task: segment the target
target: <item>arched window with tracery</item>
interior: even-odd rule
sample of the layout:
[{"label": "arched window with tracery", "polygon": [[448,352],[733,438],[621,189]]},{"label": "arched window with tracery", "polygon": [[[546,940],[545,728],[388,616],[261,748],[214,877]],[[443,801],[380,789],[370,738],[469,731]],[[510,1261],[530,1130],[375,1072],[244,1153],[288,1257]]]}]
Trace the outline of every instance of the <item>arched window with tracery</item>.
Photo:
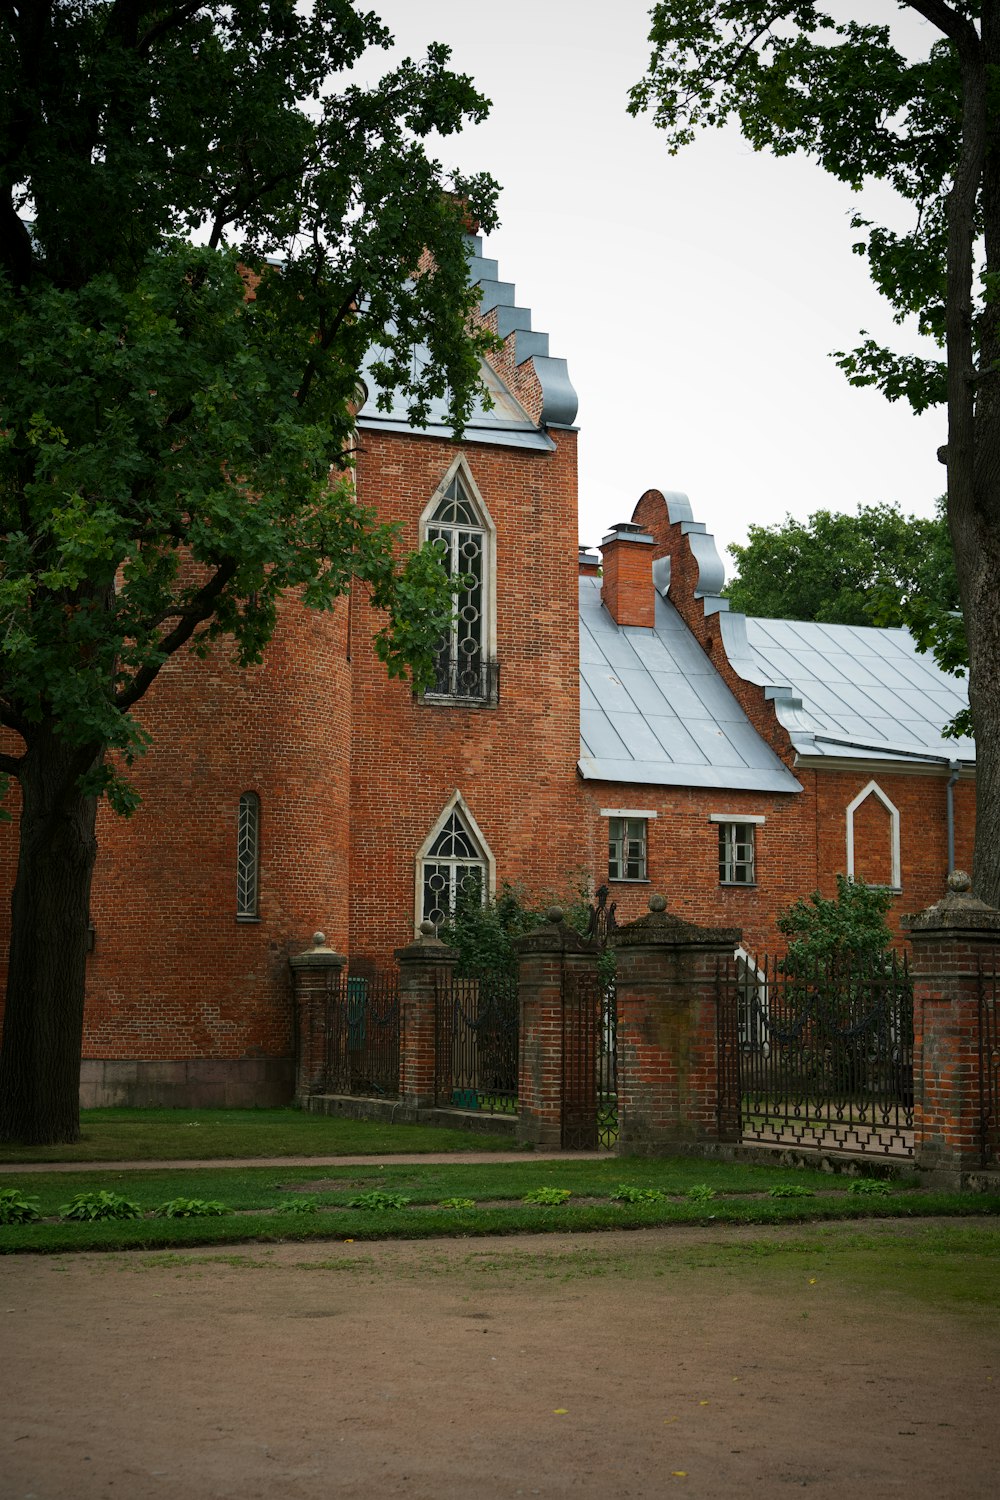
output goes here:
[{"label": "arched window with tracery", "polygon": [[423,517],[424,538],[437,546],[447,573],[462,581],[455,593],[455,618],[436,652],[434,685],[425,692],[425,699],[462,700],[493,703],[497,697],[497,674],[494,645],[495,626],[494,587],[495,572],[493,523],[462,456],[451,467]]},{"label": "arched window with tracery", "polygon": [[437,927],[449,919],[463,901],[484,902],[492,887],[493,861],[487,845],[471,814],[457,793],[441,815],[419,853],[417,863],[417,921],[432,921]]}]

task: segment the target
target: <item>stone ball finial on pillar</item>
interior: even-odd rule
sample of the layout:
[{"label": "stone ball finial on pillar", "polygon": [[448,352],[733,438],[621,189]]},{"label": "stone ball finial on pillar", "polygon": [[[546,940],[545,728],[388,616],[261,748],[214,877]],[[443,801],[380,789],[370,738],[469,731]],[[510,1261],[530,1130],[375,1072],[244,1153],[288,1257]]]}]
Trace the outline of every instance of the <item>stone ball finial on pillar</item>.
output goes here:
[{"label": "stone ball finial on pillar", "polygon": [[557,905],[553,905],[547,909],[546,916],[546,920],[553,925],[558,925],[562,923],[565,914],[563,909]]},{"label": "stone ball finial on pillar", "polygon": [[655,913],[663,913],[666,909],[667,903],[665,897],[659,894],[654,894],[649,898],[648,905],[650,912]]},{"label": "stone ball finial on pillar", "polygon": [[963,870],[955,869],[947,876],[947,887],[949,891],[958,894],[971,893],[972,883],[970,874]]},{"label": "stone ball finial on pillar", "polygon": [[326,939],[325,934],[321,931],[316,931],[313,935],[312,941],[314,948],[321,948],[326,946]]},{"label": "stone ball finial on pillar", "polygon": [[424,919],[419,925],[419,932],[423,938],[437,937],[437,929],[436,924],[428,919]]}]

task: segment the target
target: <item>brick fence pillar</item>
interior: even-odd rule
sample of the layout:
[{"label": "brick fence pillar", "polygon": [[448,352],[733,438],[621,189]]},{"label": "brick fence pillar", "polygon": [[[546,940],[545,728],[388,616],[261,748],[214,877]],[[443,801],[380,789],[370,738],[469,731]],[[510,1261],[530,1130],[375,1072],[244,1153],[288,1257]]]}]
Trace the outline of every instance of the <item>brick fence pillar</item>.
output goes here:
[{"label": "brick fence pillar", "polygon": [[708,929],[689,924],[668,914],[663,896],[651,897],[649,914],[616,930],[612,936],[616,957],[619,1154],[666,1154],[731,1137],[732,1130],[720,1128],[718,1036],[718,973],[730,961],[742,935],[739,929]]},{"label": "brick fence pillar", "polygon": [[423,922],[420,928],[421,936],[411,944],[395,951],[400,970],[400,1061],[399,1096],[401,1101],[418,1108],[433,1107],[436,1102],[436,1066],[437,992],[442,983],[449,982],[458,955],[436,937],[433,923]]},{"label": "brick fence pillar", "polygon": [[948,879],[949,892],[942,900],[907,921],[913,949],[914,1015],[914,1163],[942,1188],[959,1188],[963,1173],[982,1166],[982,1109],[979,1028],[980,964],[991,975],[1000,956],[1000,912],[972,895],[969,875],[957,870]]},{"label": "brick fence pillar", "polygon": [[560,907],[550,908],[546,924],[514,941],[519,957],[519,1004],[520,1008],[517,1137],[518,1141],[558,1149],[562,1143],[563,1087],[563,978],[591,977],[599,1017],[599,992],[596,985],[597,948],[566,925]]},{"label": "brick fence pillar", "polygon": [[296,1049],[295,1100],[300,1103],[311,1095],[322,1091],[325,1086],[325,1027],[326,997],[339,978],[346,963],[345,957],[326,946],[325,934],[318,932],[314,934],[312,948],[289,958],[293,973]]}]

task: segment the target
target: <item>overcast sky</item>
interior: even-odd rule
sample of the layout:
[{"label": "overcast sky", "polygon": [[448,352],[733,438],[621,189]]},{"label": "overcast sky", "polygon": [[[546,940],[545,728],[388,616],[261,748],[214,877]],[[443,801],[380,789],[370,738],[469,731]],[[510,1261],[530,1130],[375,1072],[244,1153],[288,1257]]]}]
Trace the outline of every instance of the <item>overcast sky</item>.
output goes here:
[{"label": "overcast sky", "polygon": [[[650,487],[685,491],[721,547],[745,539],[747,525],[884,500],[925,516],[945,486],[935,450],[946,439],[943,409],[916,418],[900,403],[891,406],[877,391],[852,389],[828,355],[857,344],[859,329],[915,350],[915,336],[892,325],[890,312],[870,285],[863,260],[852,254],[849,216],[859,199],[808,161],[755,155],[735,132],[712,132],[673,158],[649,119],[628,116],[625,96],[648,62],[648,8],[638,0],[510,0],[489,7],[466,0],[370,0],[408,55],[421,55],[430,39],[452,45],[454,66],[471,74],[494,103],[490,121],[440,143],[441,161],[468,170],[488,170],[502,183],[501,226],[485,245],[540,329],[550,333],[550,353],[565,357],[580,401],[580,540],[595,546],[612,523],[628,518],[641,493]],[[833,1],[860,19],[898,22],[895,0]],[[902,45],[922,53],[937,34],[911,13],[899,34]],[[884,217],[886,198],[865,205]]]}]

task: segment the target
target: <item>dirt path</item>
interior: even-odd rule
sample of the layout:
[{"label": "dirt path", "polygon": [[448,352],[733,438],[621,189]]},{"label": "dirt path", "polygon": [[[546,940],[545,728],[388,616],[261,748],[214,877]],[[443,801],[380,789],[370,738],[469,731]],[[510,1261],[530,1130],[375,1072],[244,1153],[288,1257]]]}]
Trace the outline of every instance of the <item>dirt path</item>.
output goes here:
[{"label": "dirt path", "polygon": [[455,1163],[463,1165],[534,1162],[552,1160],[573,1161],[610,1159],[607,1151],[574,1152],[567,1159],[567,1153],[561,1150],[526,1153],[505,1151],[471,1151],[434,1153],[368,1154],[325,1156],[312,1154],[299,1156],[230,1158],[11,1163],[0,1163],[0,1173],[15,1174],[28,1173],[162,1170],[179,1169],[303,1166],[343,1166],[414,1165]]},{"label": "dirt path", "polygon": [[[0,1494],[6,1499],[316,1500],[320,1497],[431,1500],[532,1496],[615,1500],[676,1494],[706,1500],[759,1500],[807,1489],[819,1500],[897,1496],[917,1500],[976,1500],[997,1493],[1000,1315],[942,1312],[929,1303],[851,1289],[823,1258],[832,1236],[858,1234],[857,1225],[716,1230],[672,1228],[634,1233],[377,1245],[345,1242],[127,1256],[9,1257],[0,1262]],[[894,1237],[919,1233],[918,1224],[871,1223],[890,1256]],[[776,1256],[768,1249],[797,1235],[801,1254]]]}]

